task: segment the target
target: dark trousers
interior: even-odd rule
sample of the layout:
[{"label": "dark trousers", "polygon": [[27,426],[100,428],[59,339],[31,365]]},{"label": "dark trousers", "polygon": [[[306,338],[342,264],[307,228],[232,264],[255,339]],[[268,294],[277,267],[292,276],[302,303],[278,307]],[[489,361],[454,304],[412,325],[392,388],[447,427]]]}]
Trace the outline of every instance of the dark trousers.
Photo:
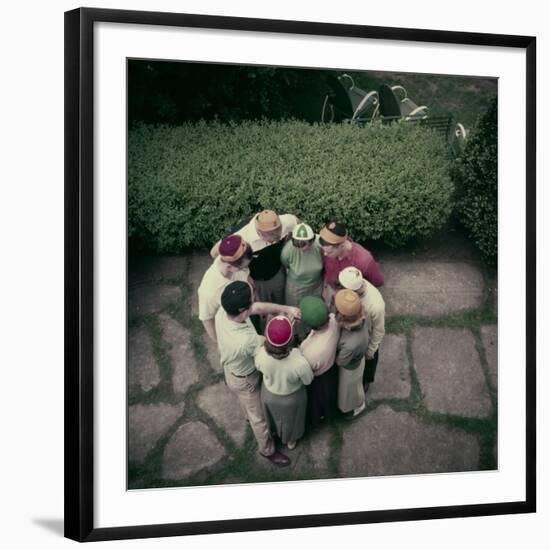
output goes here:
[{"label": "dark trousers", "polygon": [[308,398],[306,416],[306,423],[310,428],[315,428],[321,424],[323,418],[330,419],[334,417],[336,412],[337,391],[338,377],[338,367],[333,365],[329,370],[319,376],[315,377],[311,384],[307,386]]},{"label": "dark trousers", "polygon": [[[254,280],[256,294],[255,301],[272,303],[284,305],[285,303],[285,290],[286,274],[282,265],[278,272],[270,279],[265,281],[261,280]],[[264,334],[266,323],[267,320],[258,315],[253,315],[250,318],[258,334]]]},{"label": "dark trousers", "polygon": [[379,354],[379,350],[377,350],[372,359],[368,360],[366,359],[365,363],[365,367],[363,375],[363,385],[368,384],[374,382],[376,370],[377,369]]}]

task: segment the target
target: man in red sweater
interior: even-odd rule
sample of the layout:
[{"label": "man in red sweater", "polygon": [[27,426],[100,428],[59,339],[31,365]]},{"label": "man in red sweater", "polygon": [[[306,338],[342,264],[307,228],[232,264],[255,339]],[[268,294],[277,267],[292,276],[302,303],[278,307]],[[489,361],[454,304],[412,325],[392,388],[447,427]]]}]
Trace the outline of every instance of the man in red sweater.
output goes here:
[{"label": "man in red sweater", "polygon": [[349,237],[346,226],[339,222],[331,221],[320,230],[320,241],[323,255],[324,283],[334,292],[337,288],[338,275],[345,267],[355,267],[361,271],[365,279],[372,283],[376,288],[384,285],[384,278],[377,263],[370,252]]}]

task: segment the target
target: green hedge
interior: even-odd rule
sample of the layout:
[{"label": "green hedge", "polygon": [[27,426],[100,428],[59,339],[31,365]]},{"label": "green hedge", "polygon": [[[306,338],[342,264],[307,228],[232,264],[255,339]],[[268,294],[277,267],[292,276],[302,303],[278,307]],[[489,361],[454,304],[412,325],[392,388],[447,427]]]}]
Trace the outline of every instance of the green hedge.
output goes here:
[{"label": "green hedge", "polygon": [[439,137],[433,132],[405,124],[357,126],[341,125],[316,125],[290,121],[286,122],[247,122],[239,124],[200,123],[173,127],[138,126],[129,132],[128,151],[128,209],[130,238],[158,252],[176,253],[185,247],[208,247],[242,219],[263,208],[275,208],[294,213],[318,230],[327,220],[336,218],[346,221],[354,238],[359,241],[378,240],[392,246],[402,245],[413,238],[427,235],[446,221],[450,213],[453,188],[446,151]]},{"label": "green hedge", "polygon": [[497,133],[497,101],[495,97],[485,114],[480,118],[461,155],[458,159],[453,169],[453,178],[456,184],[456,211],[459,220],[466,229],[486,260],[495,264],[497,259],[498,237],[497,156],[498,152]]}]

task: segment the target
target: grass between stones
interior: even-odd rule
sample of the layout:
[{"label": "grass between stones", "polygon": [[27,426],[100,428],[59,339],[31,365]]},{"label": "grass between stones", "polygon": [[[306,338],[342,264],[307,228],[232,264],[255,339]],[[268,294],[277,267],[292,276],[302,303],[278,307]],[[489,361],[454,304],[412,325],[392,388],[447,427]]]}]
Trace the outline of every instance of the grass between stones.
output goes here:
[{"label": "grass between stones", "polygon": [[340,422],[334,422],[334,427],[332,431],[330,443],[330,453],[328,463],[328,470],[332,476],[329,477],[338,477],[341,454],[343,442],[344,425]]},{"label": "grass between stones", "polygon": [[[160,384],[148,392],[135,392],[128,396],[128,404],[185,403],[183,414],[159,440],[141,467],[131,464],[128,468],[129,487],[159,487],[213,485],[228,483],[276,482],[311,479],[327,479],[339,477],[339,468],[344,433],[348,422],[341,419],[333,420],[328,427],[330,434],[328,465],[323,472],[310,465],[303,466],[298,473],[286,468],[275,468],[259,456],[251,430],[247,430],[244,444],[239,448],[227,433],[211,418],[195,404],[195,398],[202,389],[223,380],[223,374],[216,372],[209,366],[203,338],[204,331],[201,323],[191,312],[191,287],[188,282],[189,263],[180,279],[154,280],[156,284],[166,283],[177,284],[181,287],[181,295],[177,302],[167,307],[165,311],[190,332],[192,351],[199,367],[199,382],[193,385],[183,394],[174,394],[172,381],[173,371],[170,361],[168,345],[163,338],[161,325],[156,315],[129,318],[129,326],[145,325],[151,337],[154,355],[160,370]],[[407,412],[426,423],[442,425],[476,435],[480,446],[479,470],[488,470],[497,468],[495,448],[497,439],[497,394],[490,381],[490,372],[480,334],[480,326],[498,322],[494,308],[495,292],[495,275],[482,268],[484,280],[484,297],[482,308],[440,317],[396,316],[386,319],[386,333],[405,335],[411,385],[410,395],[405,399],[367,400],[367,415],[382,405],[387,405],[397,412]],[[449,328],[465,328],[472,331],[492,403],[492,412],[488,418],[468,418],[431,412],[424,405],[420,384],[415,370],[412,348],[413,328],[418,326]],[[209,428],[223,446],[227,454],[216,466],[180,481],[162,479],[162,459],[165,447],[180,426],[191,421],[200,421]],[[307,442],[307,434],[300,444]]]},{"label": "grass between stones", "polygon": [[482,310],[470,310],[463,312],[434,318],[415,316],[394,316],[386,318],[386,332],[396,334],[403,333],[408,334],[412,328],[416,326],[450,328],[465,328],[473,330],[478,330],[482,325],[489,324],[496,324],[497,321],[496,316],[492,311],[484,307]]},{"label": "grass between stones", "polygon": [[[407,351],[411,380],[411,395],[409,400],[405,401],[400,409],[408,411],[425,423],[436,424],[458,429],[478,436],[480,448],[479,470],[490,470],[496,468],[496,458],[493,451],[497,435],[497,396],[490,383],[489,369],[480,336],[479,327],[483,324],[497,321],[485,300],[484,310],[467,312],[462,315],[450,316],[443,318],[417,320],[417,323],[409,319],[406,325]],[[414,366],[414,359],[412,349],[412,327],[419,325],[452,328],[466,328],[471,330],[476,341],[476,348],[480,356],[480,361],[484,374],[492,405],[491,414],[486,418],[470,418],[430,411],[425,407],[420,384]],[[394,410],[398,410],[392,404],[388,403]]]},{"label": "grass between stones", "polygon": [[151,340],[153,348],[153,354],[159,368],[160,374],[160,381],[158,385],[147,392],[136,391],[131,393],[128,397],[128,405],[131,406],[139,403],[146,404],[152,404],[162,402],[173,404],[179,401],[174,396],[172,385],[172,377],[173,371],[169,357],[167,344],[162,338],[162,331],[158,318],[154,315],[149,315],[142,318],[141,322],[148,330]]},{"label": "grass between stones", "polygon": [[[144,325],[149,332],[153,348],[153,354],[160,370],[160,382],[156,387],[147,392],[134,391],[128,397],[128,405],[166,403],[173,405],[184,402],[185,406],[182,416],[160,438],[153,449],[149,453],[142,465],[128,464],[129,487],[136,485],[147,487],[166,487],[180,484],[162,479],[162,458],[166,444],[182,424],[194,421],[200,421],[207,425],[230,454],[235,452],[235,446],[229,436],[224,433],[208,415],[195,405],[195,397],[203,387],[219,382],[223,376],[207,367],[206,352],[201,336],[202,326],[199,321],[190,315],[188,280],[186,271],[180,278],[155,280],[154,284],[170,283],[180,285],[181,295],[177,302],[157,313],[143,316],[134,316],[129,319],[129,327]],[[192,350],[199,367],[199,382],[194,384],[183,394],[175,394],[172,380],[173,370],[169,355],[169,345],[163,338],[163,332],[157,314],[167,312],[186,329],[190,330]],[[195,483],[200,483],[205,474],[201,473]],[[187,484],[193,484],[192,478]]]}]

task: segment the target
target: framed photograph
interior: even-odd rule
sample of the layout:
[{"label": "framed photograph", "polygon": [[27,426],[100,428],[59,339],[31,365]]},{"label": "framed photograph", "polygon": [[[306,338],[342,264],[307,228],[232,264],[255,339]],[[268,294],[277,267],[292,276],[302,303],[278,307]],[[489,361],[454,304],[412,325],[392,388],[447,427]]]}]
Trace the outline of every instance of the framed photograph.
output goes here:
[{"label": "framed photograph", "polygon": [[90,541],[536,512],[535,245],[535,79],[536,39],[532,37],[290,21],[83,8],[65,13],[65,535],[73,540]]}]

